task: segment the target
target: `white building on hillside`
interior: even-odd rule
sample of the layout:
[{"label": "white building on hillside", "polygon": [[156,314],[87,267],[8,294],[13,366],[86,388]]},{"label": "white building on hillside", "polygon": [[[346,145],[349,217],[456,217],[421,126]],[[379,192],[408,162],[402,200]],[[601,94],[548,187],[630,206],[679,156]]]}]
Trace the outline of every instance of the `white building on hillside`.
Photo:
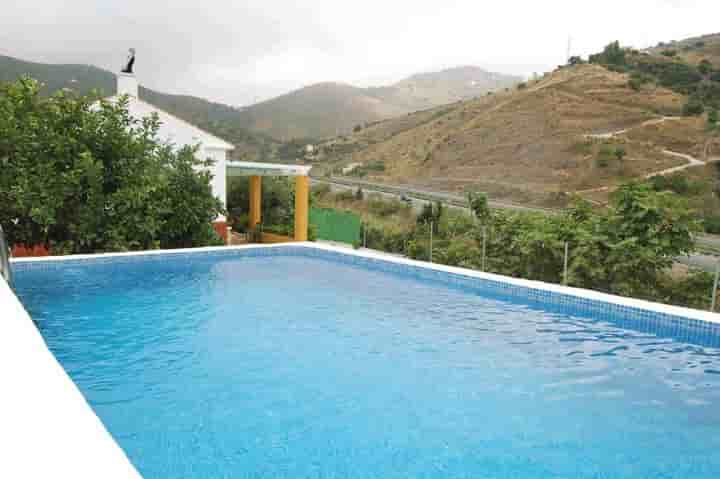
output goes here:
[{"label": "white building on hillside", "polygon": [[[201,160],[211,159],[214,163],[209,169],[212,176],[211,188],[214,194],[222,203],[223,207],[227,209],[227,176],[248,177],[250,198],[249,211],[249,229],[255,229],[259,225],[262,233],[261,192],[263,176],[282,176],[295,178],[295,215],[293,227],[293,237],[285,239],[296,241],[306,241],[308,237],[310,174],[311,166],[229,161],[228,152],[234,149],[233,145],[187,122],[140,99],[138,82],[132,70],[135,52],[131,49],[131,56],[127,67],[117,75],[117,94],[106,100],[115,102],[122,96],[128,96],[128,112],[134,119],[141,119],[156,114],[160,123],[158,139],[175,145],[179,148],[185,146],[198,146],[197,157]],[[214,221],[214,227],[221,237],[228,239],[227,217],[221,215]],[[267,240],[276,242],[277,238]]]},{"label": "white building on hillside", "polygon": [[[222,201],[223,207],[226,207],[228,153],[234,149],[233,145],[191,124],[140,99],[138,81],[133,73],[118,73],[117,80],[117,94],[107,99],[115,102],[120,96],[127,95],[129,115],[137,119],[157,114],[160,124],[158,138],[162,141],[169,142],[180,147],[188,145],[194,146],[198,145],[197,157],[202,160],[211,159],[214,163],[210,170],[213,176],[212,187],[214,194]],[[226,217],[218,217],[217,223],[226,223]]]}]

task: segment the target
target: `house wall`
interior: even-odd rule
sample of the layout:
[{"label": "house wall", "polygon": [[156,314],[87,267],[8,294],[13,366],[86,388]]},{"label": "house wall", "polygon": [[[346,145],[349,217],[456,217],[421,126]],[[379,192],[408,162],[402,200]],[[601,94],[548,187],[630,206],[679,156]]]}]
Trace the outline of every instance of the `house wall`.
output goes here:
[{"label": "house wall", "polygon": [[210,167],[210,171],[213,176],[211,183],[214,195],[222,201],[223,207],[227,207],[227,174],[226,170],[227,156],[227,151],[222,149],[202,147],[199,151],[197,155],[199,159],[204,160],[210,159],[215,163]]}]

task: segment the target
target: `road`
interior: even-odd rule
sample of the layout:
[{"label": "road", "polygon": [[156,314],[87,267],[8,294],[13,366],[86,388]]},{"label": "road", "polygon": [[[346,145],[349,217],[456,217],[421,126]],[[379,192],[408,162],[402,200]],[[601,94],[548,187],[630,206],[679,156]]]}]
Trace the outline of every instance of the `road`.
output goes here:
[{"label": "road", "polygon": [[[468,210],[467,200],[464,196],[450,193],[433,191],[420,188],[395,185],[390,185],[359,180],[333,177],[334,178],[311,178],[312,184],[329,184],[333,190],[355,190],[360,187],[365,193],[379,193],[385,197],[398,198],[405,197],[411,200],[414,208],[419,209],[426,203],[440,201],[447,205]],[[548,214],[557,214],[559,210],[524,205],[508,202],[492,200],[487,200],[490,208],[517,211],[534,212]]]}]

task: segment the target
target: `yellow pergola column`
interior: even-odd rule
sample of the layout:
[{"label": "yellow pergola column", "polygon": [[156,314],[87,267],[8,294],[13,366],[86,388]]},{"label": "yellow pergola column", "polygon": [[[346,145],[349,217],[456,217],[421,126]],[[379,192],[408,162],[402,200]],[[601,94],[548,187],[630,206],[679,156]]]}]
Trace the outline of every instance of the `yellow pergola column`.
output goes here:
[{"label": "yellow pergola column", "polygon": [[249,227],[253,228],[262,221],[261,212],[262,186],[262,176],[249,176]]},{"label": "yellow pergola column", "polygon": [[295,176],[295,207],[294,230],[294,239],[297,241],[307,241],[308,237],[309,205],[309,180],[308,176]]}]

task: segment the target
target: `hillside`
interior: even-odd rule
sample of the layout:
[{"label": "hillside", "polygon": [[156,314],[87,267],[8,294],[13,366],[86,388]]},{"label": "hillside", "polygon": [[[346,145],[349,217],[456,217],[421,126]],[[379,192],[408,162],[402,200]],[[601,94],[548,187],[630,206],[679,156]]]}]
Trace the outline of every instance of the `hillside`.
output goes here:
[{"label": "hillside", "polygon": [[[369,123],[473,97],[517,83],[520,78],[489,72],[476,67],[460,67],[437,72],[414,75],[394,85],[370,88],[361,88],[339,83],[318,83],[264,102],[241,109],[191,96],[167,94],[141,87],[140,94],[143,99],[163,109],[229,140],[239,145],[235,156],[250,160],[263,160],[294,161],[295,147],[283,148],[282,142],[294,141],[307,143],[310,139],[328,137],[350,132],[356,125]],[[115,91],[115,77],[113,73],[89,65],[59,65],[35,63],[0,55],[0,81],[13,81],[21,75],[28,75],[44,83],[47,94],[65,88],[87,95],[95,90],[102,95],[112,95]]]},{"label": "hillside", "polygon": [[[140,86],[141,98],[185,120],[203,128],[234,143],[237,148],[232,154],[238,158],[261,160],[269,160],[275,157],[276,152],[281,146],[278,142],[264,135],[244,129],[236,124],[239,113],[238,109],[226,105],[187,95],[176,95],[159,92]],[[0,56],[0,82],[14,81],[23,74],[32,77],[44,84],[43,94],[50,94],[61,89],[68,89],[85,96],[95,91],[101,96],[109,96],[115,93],[116,85],[115,74],[93,66],[72,64],[60,65],[29,62],[6,56]]]},{"label": "hillside", "polygon": [[261,131],[281,140],[289,140],[295,138],[312,138],[331,136],[349,131],[357,124],[396,116],[407,113],[406,109],[369,94],[366,90],[345,84],[335,83],[319,83],[246,108],[239,117],[239,122],[243,127],[256,131]]},{"label": "hillside", "polygon": [[241,113],[239,123],[244,128],[265,133],[277,139],[286,140],[304,138],[322,138],[348,133],[356,126],[439,106],[478,96],[510,86],[521,81],[518,77],[488,72],[476,67],[460,67],[437,72],[414,75],[393,85],[381,87],[361,88],[339,83],[318,83],[246,108]]},{"label": "hillside", "polygon": [[664,121],[663,116],[680,117],[688,100],[687,96],[654,83],[646,83],[637,89],[630,86],[628,74],[611,71],[602,66],[585,64],[559,69],[534,83],[513,90],[406,117],[378,123],[347,137],[333,140],[322,145],[318,159],[327,173],[338,174],[344,165],[355,163],[363,165],[352,174],[366,175],[369,180],[412,185],[441,191],[458,192],[476,189],[488,192],[492,197],[550,206],[562,204],[573,193],[581,192],[593,198],[596,189],[605,189],[628,179],[641,177],[666,169],[686,165],[689,161],[681,156],[668,154],[663,150],[670,149],[681,155],[707,155],[706,144],[710,135],[703,119],[697,117],[681,118]]},{"label": "hillside", "polygon": [[674,52],[676,56],[693,65],[698,65],[704,58],[717,67],[720,67],[720,33],[715,33],[668,43],[663,43],[648,50],[655,55],[660,55],[664,52]]}]

